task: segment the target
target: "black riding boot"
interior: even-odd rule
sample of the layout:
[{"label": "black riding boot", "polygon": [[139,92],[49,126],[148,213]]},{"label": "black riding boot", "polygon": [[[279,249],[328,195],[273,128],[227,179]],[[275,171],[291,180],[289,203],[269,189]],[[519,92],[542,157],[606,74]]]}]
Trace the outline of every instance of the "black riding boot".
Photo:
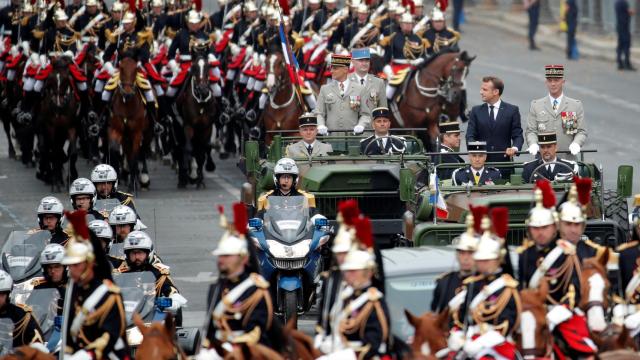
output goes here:
[{"label": "black riding boot", "polygon": [[34,91],[25,91],[23,99],[19,102],[19,107],[15,109],[15,113],[16,119],[19,124],[24,124],[28,123],[32,120],[33,116],[33,104],[35,104],[35,101],[38,94]]}]

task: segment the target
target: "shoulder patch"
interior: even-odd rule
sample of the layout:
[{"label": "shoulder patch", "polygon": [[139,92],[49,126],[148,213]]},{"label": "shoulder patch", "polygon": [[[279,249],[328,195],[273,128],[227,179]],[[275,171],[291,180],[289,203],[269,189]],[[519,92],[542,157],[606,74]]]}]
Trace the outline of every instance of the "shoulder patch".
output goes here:
[{"label": "shoulder patch", "polygon": [[120,191],[118,191],[119,193],[128,197],[132,197],[133,199],[134,195],[132,194]]},{"label": "shoulder patch", "polygon": [[618,252],[635,247],[639,245],[640,243],[640,241],[635,240],[637,241],[633,241],[622,244],[617,247],[616,250]]},{"label": "shoulder patch", "polygon": [[266,289],[270,288],[269,287],[269,282],[265,279],[259,274],[255,273],[251,273],[250,275],[252,278],[257,288]]},{"label": "shoulder patch", "polygon": [[152,266],[157,269],[159,270],[162,275],[169,275],[170,273],[170,267],[166,265],[159,262],[155,262]]},{"label": "shoulder patch", "polygon": [[120,289],[116,284],[109,280],[103,280],[103,284],[107,285],[109,293],[119,294],[120,293]]}]

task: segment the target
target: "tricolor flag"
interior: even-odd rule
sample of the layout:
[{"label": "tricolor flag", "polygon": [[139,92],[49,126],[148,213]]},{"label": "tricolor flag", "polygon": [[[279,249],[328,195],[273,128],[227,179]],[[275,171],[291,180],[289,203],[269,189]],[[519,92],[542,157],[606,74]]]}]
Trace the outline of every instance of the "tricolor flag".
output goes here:
[{"label": "tricolor flag", "polygon": [[281,13],[280,15],[279,34],[283,53],[289,75],[291,82],[297,86],[299,85],[299,80],[297,75],[299,71],[299,66],[296,57],[292,53],[289,46],[287,37],[284,30],[284,24]]},{"label": "tricolor flag", "polygon": [[434,206],[435,210],[435,214],[437,218],[442,219],[448,219],[448,212],[446,203],[442,195],[439,190],[438,178],[436,173],[430,175],[430,203]]}]

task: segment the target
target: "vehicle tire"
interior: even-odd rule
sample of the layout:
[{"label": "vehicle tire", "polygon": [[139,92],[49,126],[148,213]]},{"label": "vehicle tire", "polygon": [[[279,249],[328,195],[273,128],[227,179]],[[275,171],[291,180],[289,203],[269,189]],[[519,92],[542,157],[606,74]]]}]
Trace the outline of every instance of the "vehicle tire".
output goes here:
[{"label": "vehicle tire", "polygon": [[629,231],[628,205],[626,199],[619,197],[616,191],[611,189],[606,189],[604,192],[604,200],[605,218],[616,222],[627,234]]},{"label": "vehicle tire", "polygon": [[[286,325],[291,318],[297,318],[297,293],[296,291],[284,291],[282,296],[283,306],[283,325]],[[294,328],[297,328],[297,319],[295,325],[294,323]]]}]

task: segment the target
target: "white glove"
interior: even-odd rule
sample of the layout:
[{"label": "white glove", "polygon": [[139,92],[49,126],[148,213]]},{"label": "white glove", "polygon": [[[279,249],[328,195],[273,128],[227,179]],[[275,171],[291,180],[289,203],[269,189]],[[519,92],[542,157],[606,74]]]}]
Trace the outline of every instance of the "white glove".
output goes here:
[{"label": "white glove", "polygon": [[324,125],[318,125],[318,134],[321,135],[327,135],[328,133],[328,128]]},{"label": "white glove", "polygon": [[206,349],[202,348],[195,357],[196,360],[222,360],[223,358],[213,349]]},{"label": "white glove", "polygon": [[208,54],[208,62],[211,63],[217,61],[217,59],[214,54]]},{"label": "white glove", "polygon": [[33,52],[30,56],[29,60],[31,65],[35,66],[33,67],[38,67],[40,64],[40,58],[38,54],[34,53]]},{"label": "white glove", "polygon": [[318,44],[322,41],[322,37],[319,34],[315,33],[314,33],[311,38],[312,42],[316,43],[314,44]]},{"label": "white glove", "polygon": [[411,60],[410,63],[411,65],[416,66],[417,66],[423,62],[424,60],[423,58],[419,58],[417,59]]},{"label": "white glove", "polygon": [[528,151],[530,154],[535,156],[539,151],[539,145],[534,143],[529,146]]},{"label": "white glove", "polygon": [[612,317],[611,321],[615,324],[621,326],[624,324],[625,317],[626,313],[626,309],[624,304],[616,304],[613,309],[612,312]]},{"label": "white glove", "polygon": [[64,57],[68,57],[69,59],[73,59],[74,57],[74,53],[70,50],[65,51],[62,55]]},{"label": "white glove", "polygon": [[114,68],[112,63],[111,62],[107,62],[104,64],[104,68],[107,73],[111,75],[115,72],[115,68]]},{"label": "white glove", "polygon": [[355,135],[362,134],[364,130],[364,126],[360,125],[356,125],[353,130],[354,134]]},{"label": "white glove", "polygon": [[36,342],[29,345],[29,347],[30,347],[44,353],[49,353],[49,349],[42,343],[38,342]]},{"label": "white glove", "polygon": [[571,311],[565,307],[560,305],[556,305],[547,313],[546,318],[547,316],[548,325],[551,331],[558,325],[571,318],[573,315]]},{"label": "white glove", "polygon": [[88,352],[83,349],[78,351],[72,355],[68,356],[65,356],[65,359],[72,360],[93,360],[92,356]]},{"label": "white glove", "polygon": [[569,149],[572,155],[577,155],[581,150],[581,146],[578,144],[574,142],[573,142],[569,145]]},{"label": "white glove", "polygon": [[39,63],[42,69],[44,69],[47,65],[47,57],[43,54],[42,53],[39,57]]},{"label": "white glove", "polygon": [[456,352],[460,350],[464,345],[465,341],[465,336],[463,332],[459,330],[457,331],[451,332],[447,342],[448,347],[451,351]]},{"label": "white glove", "polygon": [[23,50],[23,54],[27,56],[30,54],[30,45],[28,41],[23,41],[21,44],[21,46]]},{"label": "white glove", "polygon": [[239,46],[235,44],[231,44],[230,46],[231,50],[231,54],[234,56],[236,56],[240,51],[240,50]]},{"label": "white glove", "polygon": [[505,342],[505,338],[501,334],[494,330],[492,330],[469,342],[464,345],[464,352],[469,356],[473,357],[481,351],[485,349],[490,349],[496,346]]},{"label": "white glove", "polygon": [[187,303],[187,299],[182,296],[182,295],[178,293],[174,293],[169,296],[170,297],[172,301],[172,305],[166,309],[170,311],[170,312],[175,313],[179,310],[178,309],[182,307]]}]

